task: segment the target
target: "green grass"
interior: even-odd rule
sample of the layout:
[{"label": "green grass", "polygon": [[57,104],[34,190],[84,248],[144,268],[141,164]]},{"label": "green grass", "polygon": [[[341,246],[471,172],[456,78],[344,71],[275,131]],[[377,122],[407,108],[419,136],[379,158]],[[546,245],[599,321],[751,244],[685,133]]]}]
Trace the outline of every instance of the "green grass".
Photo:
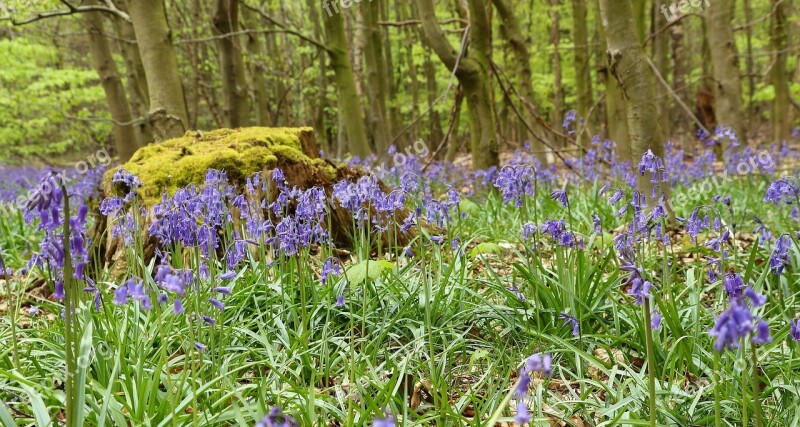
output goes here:
[{"label": "green grass", "polygon": [[[213,326],[172,314],[170,305],[143,312],[137,305],[114,306],[112,290],[121,283],[106,272],[95,278],[105,295],[99,313],[92,310],[90,297],[83,294],[79,316],[85,372],[85,426],[252,425],[274,405],[297,418],[301,425],[367,425],[387,410],[408,426],[484,426],[492,414],[500,414],[498,421],[511,421],[515,412],[507,399],[523,359],[538,351],[553,355],[554,376],[535,380],[527,403],[538,426],[557,419],[569,425],[647,425],[649,416],[645,329],[641,310],[623,290],[611,232],[624,224],[594,186],[569,186],[570,211],[561,208],[542,191],[521,210],[503,204],[495,193],[472,198],[481,207],[450,223],[443,246],[431,245],[423,234],[411,244],[415,257],[390,258],[391,265],[361,282],[338,276],[322,287],[317,276],[324,257],[306,252],[284,262],[268,266],[254,250]],[[724,307],[720,280],[708,284],[704,258],[684,259],[692,254],[708,254],[703,237],[696,246],[679,235],[670,246],[648,245],[643,266],[655,285],[653,302],[663,316],[663,328],[654,335],[658,425],[694,426],[715,424],[715,389],[719,396],[721,425],[742,426],[743,410],[752,418],[754,398],[761,400],[767,426],[797,426],[800,422],[800,359],[796,343],[788,339],[788,322],[798,314],[798,250],[792,248],[792,265],[782,277],[768,272],[769,248],[748,244],[727,262],[770,299],[758,314],[771,324],[773,343],[757,347],[763,389],[754,397],[749,382],[749,349],[724,352],[716,362],[709,330]],[[50,425],[63,418],[65,366],[64,331],[60,304],[23,294],[37,274],[2,286],[8,308],[0,320],[0,424],[12,426]],[[729,224],[738,223],[737,237],[751,233],[753,214],[762,217],[776,235],[798,229],[788,213],[762,203],[766,180],[727,183],[719,192],[733,196],[735,218],[722,217]],[[585,240],[586,250],[559,248],[543,237],[539,252],[520,240],[521,223],[561,218]],[[4,207],[0,243],[10,266],[21,267],[38,238],[32,226],[24,226],[17,212]],[[188,312],[199,309],[211,292],[205,285],[185,302]],[[581,333],[577,338],[558,316],[565,311],[578,319]],[[696,204],[710,203],[712,193],[693,204],[674,208],[679,217],[688,216]],[[591,233],[591,214],[600,214],[605,234],[597,236]],[[19,363],[14,362],[10,321],[15,318]],[[198,254],[190,250],[184,262],[195,268]],[[523,303],[508,289],[515,284],[527,298]],[[130,270],[154,268],[140,260],[129,265]],[[453,252],[448,242],[457,236],[463,247]],[[30,303],[42,308],[36,317],[27,316]],[[216,277],[224,268],[213,260],[210,273]],[[345,307],[335,306],[337,294],[347,294]],[[195,340],[209,347],[205,354],[194,350]],[[676,188],[674,193],[697,193],[697,188]]]}]

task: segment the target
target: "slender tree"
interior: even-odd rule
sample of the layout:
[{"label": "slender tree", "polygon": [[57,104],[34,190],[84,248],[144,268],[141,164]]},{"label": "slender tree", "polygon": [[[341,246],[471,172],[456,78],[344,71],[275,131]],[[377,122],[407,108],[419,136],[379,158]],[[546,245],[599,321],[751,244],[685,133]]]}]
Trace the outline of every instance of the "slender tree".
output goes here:
[{"label": "slender tree", "polygon": [[[610,70],[609,58],[606,54],[607,49],[606,30],[600,19],[597,19],[597,26],[598,42],[603,51],[597,56],[598,80],[605,89],[606,118],[605,122],[607,138],[613,141],[616,145],[618,155],[622,161],[631,161],[632,159],[625,104],[618,82]],[[599,0],[594,3],[598,7],[597,11],[599,17]]]},{"label": "slender tree", "polygon": [[[662,134],[657,118],[658,110],[655,94],[655,78],[650,70],[640,42],[635,31],[634,15],[629,0],[600,0],[600,8],[607,41],[607,54],[611,73],[618,82],[626,105],[628,130],[631,143],[632,159],[639,160],[644,153],[651,149],[655,155],[663,158],[664,154]],[[639,191],[650,197],[650,177],[642,177],[638,182]]]},{"label": "slender tree", "polygon": [[172,43],[163,0],[128,0],[127,3],[147,81],[150,107],[149,120],[152,126],[154,139],[158,142],[183,135],[188,125],[188,116],[175,51]]},{"label": "slender tree", "polygon": [[[127,161],[139,147],[137,132],[124,86],[123,85],[104,30],[103,19],[100,12],[90,12],[83,14],[83,19],[88,31],[90,50],[93,64],[96,69],[108,103],[111,117],[114,122],[112,131],[117,153],[121,162]],[[98,4],[92,1],[87,4]]]},{"label": "slender tree", "polygon": [[328,38],[327,50],[335,77],[338,94],[339,111],[341,122],[344,126],[352,154],[363,157],[369,155],[371,151],[363,118],[363,110],[360,97],[358,95],[352,64],[350,60],[348,45],[345,33],[343,14],[345,9],[336,12],[323,17],[325,27]]},{"label": "slender tree", "polygon": [[[572,0],[573,18],[572,38],[573,37],[575,77],[576,111],[578,116],[588,122],[589,118],[588,115],[593,102],[590,67],[587,27],[586,23],[587,19],[587,13],[586,0]],[[591,138],[586,131],[577,136],[577,137],[582,146],[587,146]]]},{"label": "slender tree", "polygon": [[217,38],[224,106],[223,113],[224,120],[227,127],[235,128],[249,125],[249,109],[246,78],[241,45],[238,38],[231,33],[239,30],[239,0],[216,0],[212,24],[212,29]]},{"label": "slender tree", "polygon": [[705,11],[707,30],[707,37],[713,72],[714,83],[713,87],[716,117],[719,124],[731,127],[741,139],[745,140],[742,118],[742,112],[739,65],[732,25],[733,11],[734,4],[733,0],[717,0],[712,7],[707,7]]},{"label": "slender tree", "polygon": [[791,122],[790,113],[790,98],[786,67],[787,59],[788,36],[787,31],[787,0],[772,0],[772,7],[774,11],[771,17],[771,45],[774,56],[769,78],[775,93],[775,97],[772,103],[771,117],[772,125],[772,137],[775,142],[780,142],[789,138]]}]

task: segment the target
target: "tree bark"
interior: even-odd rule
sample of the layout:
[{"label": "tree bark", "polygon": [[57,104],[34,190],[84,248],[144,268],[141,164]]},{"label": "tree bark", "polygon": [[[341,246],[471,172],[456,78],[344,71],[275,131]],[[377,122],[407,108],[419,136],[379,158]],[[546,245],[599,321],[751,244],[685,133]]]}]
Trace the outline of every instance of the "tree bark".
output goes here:
[{"label": "tree bark", "polygon": [[[550,33],[551,42],[553,46],[553,55],[552,72],[554,76],[553,110],[551,115],[553,128],[558,129],[562,129],[563,117],[563,101],[564,97],[563,92],[560,47],[560,22],[558,8],[559,4],[559,0],[550,0],[550,16],[551,20]],[[565,148],[566,141],[558,136],[556,139],[560,148]]]},{"label": "tree bark", "polygon": [[596,1],[598,21],[597,19],[598,41],[602,48],[603,55],[598,57],[598,79],[604,85],[606,93],[605,99],[606,107],[606,130],[607,138],[616,144],[616,151],[620,161],[632,162],[630,140],[628,130],[626,107],[616,77],[612,75],[607,52],[606,30],[600,17],[599,1]]},{"label": "tree bark", "polygon": [[219,52],[220,76],[222,81],[223,99],[224,105],[223,114],[225,126],[232,128],[248,126],[250,122],[246,80],[241,45],[236,37],[229,34],[239,30],[239,0],[216,0],[212,26],[213,33],[219,37],[217,41]]},{"label": "tree bark", "polygon": [[[743,129],[741,111],[741,97],[739,65],[732,25],[733,0],[717,0],[712,7],[707,7],[705,12],[707,27],[707,36],[713,71],[714,82],[713,86],[716,118],[719,124],[731,127],[742,141],[746,139]],[[722,146],[722,150],[728,147]]]},{"label": "tree bark", "polygon": [[[586,0],[572,0],[573,16],[573,30],[574,60],[576,87],[576,111],[579,118],[589,122],[588,114],[593,103],[592,96],[591,76],[590,72],[588,39],[586,23],[586,17],[587,13]],[[576,136],[581,147],[588,148],[591,137],[587,130]]]},{"label": "tree bark", "polygon": [[[115,62],[107,39],[104,30],[102,12],[90,12],[83,14],[83,19],[88,31],[90,49],[93,65],[97,72],[107,100],[111,117],[114,122],[112,131],[117,153],[121,162],[128,161],[139,147],[138,134],[134,124],[130,106]],[[93,1],[87,4],[98,4]]]},{"label": "tree bark", "polygon": [[469,53],[458,60],[458,52],[453,47],[438,24],[432,0],[415,0],[427,43],[449,70],[455,69],[455,74],[462,86],[467,102],[470,120],[472,164],[475,169],[483,169],[499,165],[499,149],[489,84],[489,75],[491,48],[491,28],[484,0],[468,0],[470,20],[470,46]]},{"label": "tree bark", "polygon": [[[634,162],[638,161],[647,150],[651,150],[657,156],[664,158],[663,141],[657,117],[658,111],[654,87],[655,79],[650,70],[639,40],[635,32],[635,23],[631,6],[629,0],[600,0],[600,7],[607,40],[607,52],[611,73],[619,83],[626,104],[627,118],[632,154]],[[639,176],[637,180],[638,190],[648,198],[653,194],[649,176]]]},{"label": "tree bark", "polygon": [[188,124],[188,116],[175,51],[171,41],[163,0],[127,0],[129,13],[134,29],[147,80],[150,106],[149,119],[152,126],[154,138],[157,142],[184,135]]},{"label": "tree bark", "polygon": [[[667,19],[661,11],[661,6],[668,7],[667,0],[654,0],[651,11],[652,21],[653,22],[651,34],[653,38],[653,51],[654,61],[657,69],[665,81],[669,81],[670,70],[669,63],[669,49],[670,35],[668,31],[659,31],[667,25]],[[659,108],[658,117],[662,131],[666,135],[671,135],[670,128],[670,109],[672,97],[670,95],[666,86],[656,83],[656,94]]]},{"label": "tree bark", "polygon": [[366,87],[369,100],[369,107],[368,117],[376,151],[381,152],[387,149],[392,136],[389,131],[386,96],[389,90],[389,85],[383,48],[385,41],[382,35],[382,31],[378,24],[381,9],[383,5],[383,0],[376,0],[371,2],[362,2],[361,9],[364,21],[364,35],[365,39],[364,56],[366,67]]},{"label": "tree bark", "polygon": [[328,53],[334,73],[338,91],[338,100],[340,117],[345,129],[350,146],[350,153],[360,157],[366,157],[371,152],[367,136],[366,128],[362,116],[362,104],[357,92],[355,79],[349,53],[344,27],[343,10],[338,13],[331,13],[328,17],[323,17],[328,38]]},{"label": "tree bark", "polygon": [[775,95],[772,105],[771,117],[772,125],[772,140],[777,143],[789,139],[790,133],[790,109],[789,88],[786,69],[788,40],[787,29],[787,2],[783,0],[772,0],[772,4],[775,11],[771,18],[771,47],[774,53],[774,58],[770,75],[770,82],[773,86]]},{"label": "tree bark", "polygon": [[[268,107],[267,88],[264,69],[262,61],[265,60],[263,49],[262,41],[258,34],[252,33],[247,34],[246,49],[248,53],[246,67],[249,73],[249,78],[253,94],[252,98],[255,115],[255,120],[253,123],[257,126],[266,126],[268,123],[269,112]],[[253,30],[259,28],[259,20],[257,15],[249,10],[242,10],[245,23],[248,29]],[[314,127],[320,132],[322,127]]]}]

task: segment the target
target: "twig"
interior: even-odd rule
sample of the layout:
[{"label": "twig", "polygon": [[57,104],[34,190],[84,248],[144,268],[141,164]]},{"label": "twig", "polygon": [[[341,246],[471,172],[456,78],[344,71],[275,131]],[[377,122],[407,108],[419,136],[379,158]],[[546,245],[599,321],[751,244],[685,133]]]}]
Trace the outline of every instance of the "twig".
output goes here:
[{"label": "twig", "polygon": [[699,128],[703,130],[706,134],[711,135],[711,133],[706,128],[697,118],[680,98],[672,89],[669,85],[665,80],[655,65],[650,58],[645,55],[644,57],[647,62],[652,70],[659,81],[673,97],[676,101],[682,108],[692,119]]}]

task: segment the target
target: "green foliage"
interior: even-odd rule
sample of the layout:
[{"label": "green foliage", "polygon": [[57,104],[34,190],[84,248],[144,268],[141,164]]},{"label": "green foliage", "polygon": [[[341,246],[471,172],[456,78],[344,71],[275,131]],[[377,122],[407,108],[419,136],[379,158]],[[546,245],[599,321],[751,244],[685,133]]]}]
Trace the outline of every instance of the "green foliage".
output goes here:
[{"label": "green foliage", "polygon": [[7,162],[12,159],[35,154],[42,156],[57,156],[72,150],[86,149],[90,141],[103,142],[110,132],[110,122],[84,121],[75,118],[105,117],[103,111],[107,108],[103,91],[98,83],[96,74],[92,69],[78,68],[63,59],[57,47],[40,43],[23,37],[7,40],[0,40],[0,162]]}]

